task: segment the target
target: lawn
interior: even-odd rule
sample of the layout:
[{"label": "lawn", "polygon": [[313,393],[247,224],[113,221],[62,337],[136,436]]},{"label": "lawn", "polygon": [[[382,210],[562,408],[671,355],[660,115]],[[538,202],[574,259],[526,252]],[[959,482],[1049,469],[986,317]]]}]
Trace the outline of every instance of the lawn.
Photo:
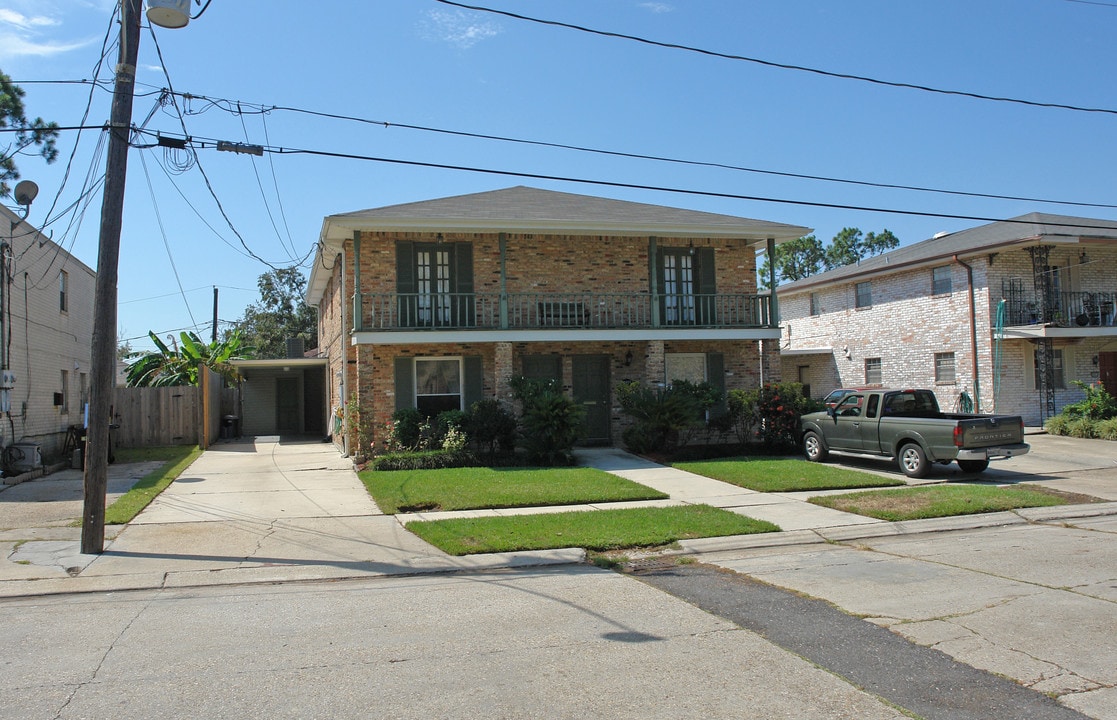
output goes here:
[{"label": "lawn", "polygon": [[732,457],[710,460],[674,463],[673,467],[760,492],[787,492],[905,485],[901,479],[870,474],[825,464],[813,463],[797,459],[780,459]]},{"label": "lawn", "polygon": [[499,517],[450,519],[407,523],[406,527],[424,540],[452,555],[576,547],[599,551],[623,548],[663,546],[684,539],[748,534],[779,531],[778,526],[706,505],[685,505],[669,507],[565,512]]},{"label": "lawn", "polygon": [[196,446],[172,446],[164,447],[129,449],[119,449],[115,451],[117,463],[164,461],[164,465],[142,478],[127,492],[106,509],[105,524],[111,525],[128,523],[191,464],[203,452]]},{"label": "lawn", "polygon": [[558,468],[503,468],[472,467],[430,470],[364,471],[358,475],[383,513],[392,514],[403,512],[564,505],[669,498],[666,494],[596,469],[580,467]]},{"label": "lawn", "polygon": [[896,521],[954,516],[1001,511],[1019,508],[1049,506],[1098,501],[1094,498],[1020,486],[1004,487],[985,485],[937,485],[831,495],[810,498],[810,503],[889,521]]}]

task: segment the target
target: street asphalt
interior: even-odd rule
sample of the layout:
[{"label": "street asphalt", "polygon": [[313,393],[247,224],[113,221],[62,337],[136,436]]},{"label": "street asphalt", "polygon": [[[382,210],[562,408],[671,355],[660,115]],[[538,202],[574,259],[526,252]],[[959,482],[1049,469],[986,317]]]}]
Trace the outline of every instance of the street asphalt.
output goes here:
[{"label": "street asphalt", "polygon": [[[0,601],[21,621],[5,623],[0,717],[200,716],[213,717],[356,717],[310,686],[300,686],[305,699],[287,707],[259,694],[330,673],[367,715],[528,717],[741,717],[886,717],[1117,717],[1117,444],[1032,435],[1033,453],[994,465],[983,479],[1002,483],[1035,482],[1109,502],[931,521],[887,523],[809,505],[800,494],[757,494],[607,449],[583,452],[583,462],[665,491],[674,503],[707,503],[777,523],[784,533],[688,541],[668,553],[633,562],[632,575],[590,568],[580,549],[451,558],[405,531],[406,521],[445,515],[384,516],[372,502],[347,461],[329,444],[266,439],[217,445],[206,452],[130,525],[108,529],[106,551],[96,556],[78,553],[81,475],[72,469],[0,490]],[[110,493],[121,493],[151,468],[111,466]],[[208,667],[235,668],[235,691],[193,672],[203,656]],[[132,668],[145,660],[148,697],[123,699]],[[250,638],[223,614],[248,602],[257,614]],[[929,482],[973,480],[952,468],[936,467]],[[870,472],[897,473],[882,460],[850,460]],[[363,617],[360,597],[391,598]],[[271,646],[288,639],[305,663]],[[430,686],[432,696],[413,697],[415,684]],[[693,564],[668,563],[680,556],[698,560]]]}]

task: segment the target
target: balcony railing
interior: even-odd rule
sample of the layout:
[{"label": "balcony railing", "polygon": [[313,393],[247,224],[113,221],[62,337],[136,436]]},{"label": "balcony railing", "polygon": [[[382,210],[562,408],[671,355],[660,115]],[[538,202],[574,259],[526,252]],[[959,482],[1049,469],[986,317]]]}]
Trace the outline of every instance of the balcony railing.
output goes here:
[{"label": "balcony railing", "polygon": [[363,321],[356,329],[367,331],[394,331],[420,329],[447,330],[601,329],[671,327],[735,328],[772,327],[768,295],[737,294],[654,296],[647,294],[593,293],[430,293],[380,293],[361,296],[359,312]]},{"label": "balcony railing", "polygon": [[1045,310],[1043,301],[1033,292],[1028,292],[1017,286],[1005,288],[1004,296],[1006,301],[1006,325],[1017,326],[1050,323],[1066,327],[1117,326],[1117,292],[1054,292]]}]

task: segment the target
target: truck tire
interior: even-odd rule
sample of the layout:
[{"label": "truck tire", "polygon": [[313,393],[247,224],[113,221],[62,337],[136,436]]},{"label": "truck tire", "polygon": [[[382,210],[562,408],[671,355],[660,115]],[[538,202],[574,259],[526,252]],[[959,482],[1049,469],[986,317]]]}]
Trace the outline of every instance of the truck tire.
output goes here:
[{"label": "truck tire", "polygon": [[897,458],[898,464],[901,470],[906,476],[914,478],[923,478],[927,473],[931,463],[927,460],[925,452],[919,444],[914,442],[909,442],[901,447]]},{"label": "truck tire", "polygon": [[980,473],[987,469],[989,462],[988,460],[958,460],[957,463],[962,472],[969,473]]},{"label": "truck tire", "polygon": [[812,431],[808,431],[803,437],[802,443],[804,452],[807,460],[813,462],[824,462],[828,457],[828,451],[822,438],[816,433]]}]

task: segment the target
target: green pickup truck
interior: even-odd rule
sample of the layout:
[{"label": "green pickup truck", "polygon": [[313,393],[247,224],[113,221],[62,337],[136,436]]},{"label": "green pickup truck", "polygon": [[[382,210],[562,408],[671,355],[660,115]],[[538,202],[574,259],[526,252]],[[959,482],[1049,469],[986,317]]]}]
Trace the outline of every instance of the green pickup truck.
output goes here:
[{"label": "green pickup truck", "polygon": [[929,389],[882,389],[852,392],[826,411],[803,415],[800,426],[802,446],[808,460],[823,463],[832,452],[876,455],[896,458],[900,469],[909,477],[918,478],[926,475],[932,463],[948,464],[955,460],[963,472],[980,473],[986,469],[990,459],[1007,458],[1027,453],[1031,447],[1024,442],[1024,425],[1021,417],[946,413],[940,411],[935,394]]}]

